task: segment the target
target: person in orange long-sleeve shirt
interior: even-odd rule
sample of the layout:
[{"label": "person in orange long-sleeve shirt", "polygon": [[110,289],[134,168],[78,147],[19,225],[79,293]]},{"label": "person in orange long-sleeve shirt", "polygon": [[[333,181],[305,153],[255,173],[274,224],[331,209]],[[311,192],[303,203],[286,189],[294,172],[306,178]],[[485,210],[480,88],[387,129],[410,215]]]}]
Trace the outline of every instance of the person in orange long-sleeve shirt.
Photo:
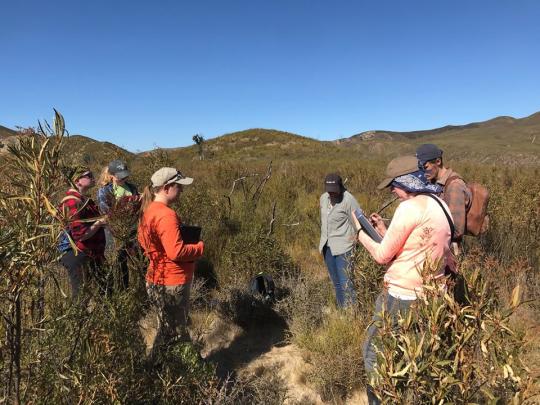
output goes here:
[{"label": "person in orange long-sleeve shirt", "polygon": [[202,256],[204,249],[204,243],[200,241],[194,244],[188,244],[183,241],[180,228],[181,222],[177,214],[169,206],[179,198],[184,186],[189,185],[193,182],[192,178],[186,177],[177,169],[165,167],[160,169],[153,174],[151,178],[152,185],[145,188],[142,198],[141,213],[138,228],[138,240],[150,262],[146,276],[147,291],[151,303],[158,315],[158,331],[152,350],[152,354],[162,345],[168,344],[172,340],[188,341],[190,337],[186,330],[189,310],[189,299],[195,264],[195,260]]}]

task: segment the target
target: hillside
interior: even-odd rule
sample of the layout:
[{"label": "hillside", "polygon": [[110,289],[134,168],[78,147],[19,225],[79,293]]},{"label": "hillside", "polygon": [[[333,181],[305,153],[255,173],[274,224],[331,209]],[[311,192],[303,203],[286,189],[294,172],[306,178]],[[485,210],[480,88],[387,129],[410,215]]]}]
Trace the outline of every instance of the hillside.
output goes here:
[{"label": "hillside", "polygon": [[392,155],[398,152],[413,152],[419,143],[436,143],[443,149],[451,152],[452,158],[459,159],[479,160],[483,162],[501,162],[508,164],[520,162],[522,164],[540,164],[540,112],[524,118],[500,117],[485,121],[458,126],[450,125],[435,129],[409,132],[375,131],[368,131],[346,138],[334,142],[341,146],[352,147],[361,150],[367,149],[378,155]]},{"label": "hillside", "polygon": [[0,140],[3,139],[13,136],[14,136],[18,133],[16,131],[6,127],[0,125]]},{"label": "hillside", "polygon": [[404,132],[377,130],[372,130],[360,133],[347,138],[343,138],[336,141],[338,143],[356,143],[368,140],[409,140],[421,138],[425,138],[442,135],[448,135],[477,129],[488,130],[497,130],[501,128],[511,126],[519,128],[522,127],[538,127],[535,129],[540,130],[540,111],[527,117],[519,119],[507,116],[501,116],[486,121],[473,123],[462,125],[447,125],[443,127],[433,129]]},{"label": "hillside", "polygon": [[17,142],[17,131],[10,129],[6,127],[0,126],[0,155],[3,151],[7,150],[8,145],[10,145],[16,142]]},{"label": "hillside", "polygon": [[120,158],[126,160],[130,160],[134,155],[134,154],[112,143],[99,141],[93,139],[82,135],[72,135],[67,140],[66,150],[75,161],[79,161],[92,166],[97,165],[106,165],[109,161]]},{"label": "hillside", "polygon": [[[404,153],[413,153],[419,143],[436,143],[443,149],[450,160],[473,160],[487,163],[522,164],[540,165],[540,111],[528,117],[518,119],[511,117],[498,117],[490,120],[462,125],[449,125],[439,128],[406,132],[400,132],[379,130],[369,131],[331,142],[325,142],[295,134],[271,129],[256,128],[227,134],[204,141],[204,159],[249,161],[254,160],[308,160],[321,158],[340,159],[347,157],[359,159],[369,159],[375,157],[386,159]],[[115,158],[138,161],[147,156],[149,152],[134,154],[109,142],[103,142],[81,135],[72,135],[68,141],[68,150],[75,160],[79,160],[91,165],[103,165]],[[185,147],[164,149],[172,162],[182,162],[199,159],[199,151],[196,145]],[[15,131],[0,126],[0,140],[5,139],[4,144],[15,141]]]},{"label": "hillside", "polygon": [[[112,143],[99,141],[82,135],[73,135],[66,138],[65,150],[67,159],[71,162],[75,163],[88,165],[94,169],[98,170],[112,160],[120,158],[130,162],[136,156],[132,153]],[[7,150],[7,146],[18,142],[19,136],[14,130],[15,135],[0,139],[0,158]]]},{"label": "hillside", "polygon": [[[204,141],[204,158],[216,160],[230,159],[237,160],[256,160],[261,159],[270,160],[297,160],[335,153],[339,154],[339,148],[330,142],[323,142],[295,134],[276,130],[256,128],[232,133]],[[198,159],[198,150],[196,144],[188,147],[165,149],[173,160],[185,160]],[[140,155],[145,156],[149,152],[144,152]]]},{"label": "hillside", "polygon": [[[445,150],[449,160],[472,160],[486,163],[523,164],[540,165],[540,112],[520,119],[509,117],[499,117],[482,122],[477,122],[459,126],[450,125],[435,129],[406,132],[380,131],[370,131],[331,142],[324,142],[294,134],[270,129],[251,129],[223,135],[205,142],[204,154],[206,159],[256,160],[260,159],[287,160],[308,160],[322,157],[339,159],[346,158],[369,159],[374,157],[387,158],[404,153],[413,153],[419,143],[436,143]],[[169,156],[175,161],[193,160],[198,158],[197,146],[193,145],[188,147],[168,149]]]}]

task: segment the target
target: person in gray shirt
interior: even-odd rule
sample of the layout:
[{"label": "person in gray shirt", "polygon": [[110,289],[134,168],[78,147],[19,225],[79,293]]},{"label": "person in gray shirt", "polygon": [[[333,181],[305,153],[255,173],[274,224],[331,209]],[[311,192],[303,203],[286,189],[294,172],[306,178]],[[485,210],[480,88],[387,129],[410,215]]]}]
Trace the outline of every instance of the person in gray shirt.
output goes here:
[{"label": "person in gray shirt", "polygon": [[339,175],[333,173],[327,175],[325,179],[325,191],[320,198],[321,230],[319,249],[324,258],[330,277],[335,289],[336,300],[338,307],[343,308],[356,302],[356,294],[352,283],[349,277],[350,273],[352,250],[356,242],[356,230],[351,217],[351,212],[359,206],[353,195],[346,190]]}]

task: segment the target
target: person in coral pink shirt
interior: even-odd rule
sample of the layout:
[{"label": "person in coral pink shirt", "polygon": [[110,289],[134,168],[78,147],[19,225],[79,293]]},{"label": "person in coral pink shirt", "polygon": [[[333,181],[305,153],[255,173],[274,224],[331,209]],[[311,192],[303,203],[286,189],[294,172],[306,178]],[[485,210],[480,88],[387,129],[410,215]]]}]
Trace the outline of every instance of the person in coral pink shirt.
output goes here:
[{"label": "person in coral pink shirt", "polygon": [[[451,262],[450,242],[453,226],[450,211],[444,202],[435,195],[443,191],[439,185],[429,183],[424,174],[418,167],[417,159],[413,156],[404,156],[392,160],[387,167],[385,180],[379,185],[380,189],[388,187],[401,201],[396,210],[388,230],[379,214],[372,214],[370,220],[383,238],[380,243],[374,242],[361,228],[358,234],[358,240],[379,264],[387,265],[384,277],[385,288],[376,301],[374,321],[380,321],[382,308],[395,319],[396,324],[400,313],[404,314],[422,293],[422,287],[426,277],[443,280],[445,266]],[[364,345],[364,363],[368,377],[373,374],[377,357],[373,339],[379,330],[374,322],[368,328]],[[370,404],[379,404],[379,401],[368,384],[368,399]],[[360,226],[353,214],[358,230]]]},{"label": "person in coral pink shirt", "polygon": [[143,250],[149,261],[149,265],[146,276],[147,291],[152,305],[158,314],[158,331],[152,351],[153,354],[163,345],[175,340],[188,341],[187,325],[189,309],[189,299],[195,264],[195,260],[202,256],[205,244],[201,241],[191,244],[184,242],[180,229],[181,221],[176,213],[170,206],[179,198],[184,186],[191,184],[193,179],[185,176],[175,168],[161,168],[152,175],[151,179],[152,185],[145,188],[142,199],[141,213],[138,229],[138,239]]}]

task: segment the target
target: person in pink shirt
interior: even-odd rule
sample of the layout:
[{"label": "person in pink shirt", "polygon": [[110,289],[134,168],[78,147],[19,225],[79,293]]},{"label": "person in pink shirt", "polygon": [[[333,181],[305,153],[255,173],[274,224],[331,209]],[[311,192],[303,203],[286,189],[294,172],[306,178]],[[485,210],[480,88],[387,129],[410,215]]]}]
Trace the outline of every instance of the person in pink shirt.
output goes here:
[{"label": "person in pink shirt", "polygon": [[[425,276],[443,280],[445,265],[451,263],[450,243],[453,226],[450,211],[444,202],[435,195],[443,191],[439,185],[429,183],[423,171],[418,168],[417,159],[413,156],[404,156],[392,160],[387,166],[385,179],[379,184],[378,189],[389,188],[401,201],[395,212],[388,230],[379,214],[371,214],[370,219],[375,228],[383,238],[380,243],[375,242],[362,229],[353,214],[358,231],[358,240],[378,263],[387,265],[384,277],[384,289],[377,299],[373,321],[368,329],[364,346],[364,364],[368,379],[372,376],[376,365],[377,356],[373,341],[378,331],[376,323],[382,319],[380,314],[383,308],[387,314],[392,315],[396,324],[400,313],[405,314],[421,293]],[[370,404],[379,404],[379,401],[368,384],[368,400]]]}]

